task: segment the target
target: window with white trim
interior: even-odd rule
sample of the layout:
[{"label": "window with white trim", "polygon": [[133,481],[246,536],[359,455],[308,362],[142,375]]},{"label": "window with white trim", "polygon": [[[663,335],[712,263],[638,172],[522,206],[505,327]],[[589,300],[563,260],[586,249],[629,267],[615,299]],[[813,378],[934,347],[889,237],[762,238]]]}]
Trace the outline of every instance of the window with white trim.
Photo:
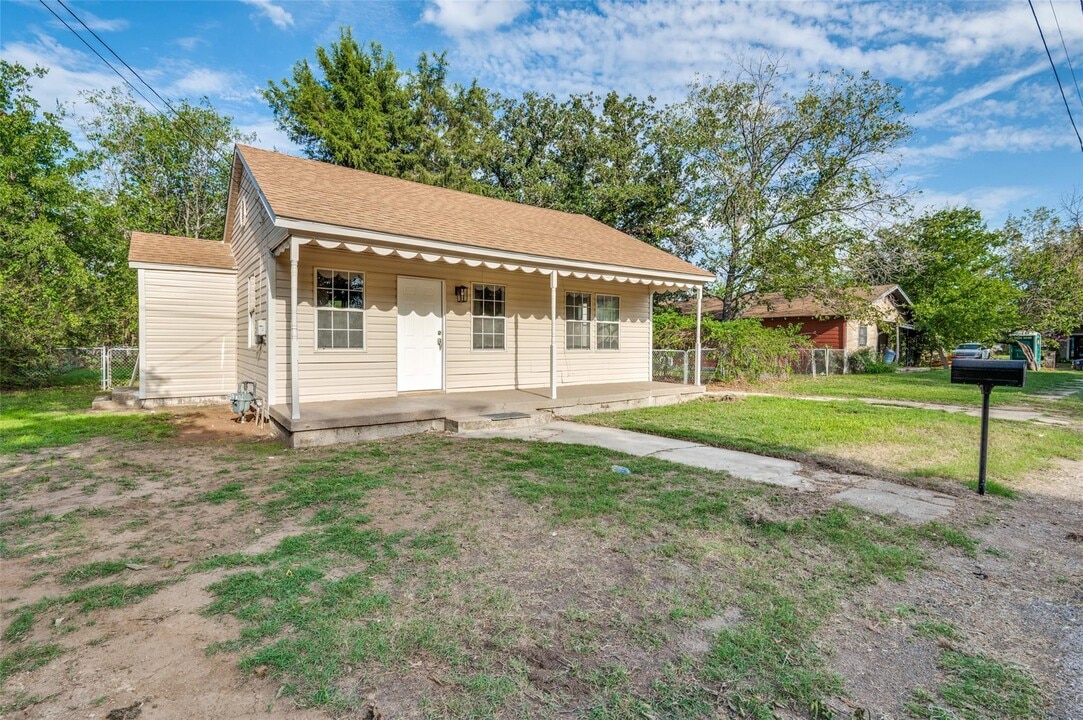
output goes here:
[{"label": "window with white trim", "polygon": [[364,274],[359,272],[316,268],[316,349],[364,349]]},{"label": "window with white trim", "polygon": [[489,284],[473,284],[472,348],[476,350],[505,350],[505,319],[506,315],[505,294],[505,286]]},{"label": "window with white trim", "polygon": [[868,342],[868,329],[865,324],[861,324],[858,328],[858,344],[861,348],[867,346]]},{"label": "window with white trim", "polygon": [[591,346],[591,293],[567,292],[565,303],[566,335],[566,349],[572,350],[583,349],[589,350]]},{"label": "window with white trim", "polygon": [[619,350],[620,304],[619,296],[596,295],[596,347],[600,350]]}]

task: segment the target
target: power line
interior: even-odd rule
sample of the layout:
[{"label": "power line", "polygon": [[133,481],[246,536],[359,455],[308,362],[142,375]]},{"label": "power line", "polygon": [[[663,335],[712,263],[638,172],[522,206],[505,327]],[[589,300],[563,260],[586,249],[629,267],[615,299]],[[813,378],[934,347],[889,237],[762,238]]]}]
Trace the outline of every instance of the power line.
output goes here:
[{"label": "power line", "polygon": [[[80,18],[74,11],[61,0],[56,1],[114,57],[172,112],[173,116],[191,131],[188,140],[192,141],[197,148],[215,155],[224,162],[228,164],[232,161],[224,155],[218,147],[200,141],[201,132],[152,86],[103,39]],[[160,109],[137,87],[93,47],[89,43],[42,0],[38,0],[46,8],[105,63],[157,113],[163,117],[168,117],[166,113]]]},{"label": "power line", "polygon": [[160,114],[165,114],[152,102],[125,76],[113,65],[95,48],[50,7],[44,0],[38,0],[42,5],[105,64],[126,84],[156,111]]},{"label": "power line", "polygon": [[1080,90],[1080,86],[1074,70],[1073,64],[1071,62],[1069,53],[1055,9],[1053,0],[1049,0],[1050,7],[1052,12],[1067,62],[1070,70],[1075,88],[1082,107],[1083,107],[1083,91]]},{"label": "power line", "polygon": [[1028,0],[1028,4],[1031,10],[1040,34],[1042,42],[1054,73],[1055,78],[1061,93],[1064,104],[1074,131],[1079,142],[1081,151],[1083,151],[1083,140],[1071,112],[1066,95],[1054,62],[1039,21],[1032,0]]}]

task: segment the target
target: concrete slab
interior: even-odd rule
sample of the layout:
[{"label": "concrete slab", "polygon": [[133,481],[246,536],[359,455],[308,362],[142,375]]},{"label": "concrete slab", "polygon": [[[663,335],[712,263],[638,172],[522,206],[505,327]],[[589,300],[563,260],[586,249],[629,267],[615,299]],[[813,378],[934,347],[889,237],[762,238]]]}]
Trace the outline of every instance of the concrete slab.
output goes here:
[{"label": "concrete slab", "polygon": [[497,437],[598,446],[636,456],[645,456],[667,451],[701,447],[695,443],[605,427],[581,424],[564,421],[555,421],[541,427],[488,430],[468,433],[472,437]]},{"label": "concrete slab", "polygon": [[833,500],[879,514],[896,516],[911,522],[926,522],[944,517],[953,510],[955,502],[951,496],[865,477],[812,472],[801,476],[802,466],[797,462],[708,446],[696,443],[612,428],[579,424],[565,421],[556,421],[542,427],[499,429],[466,433],[472,437],[496,437],[536,441],[591,445],[642,457],[648,456],[693,467],[725,472],[747,480],[791,488],[801,491],[819,491],[818,475],[822,475],[824,489],[836,489],[841,485],[851,485],[829,496]]},{"label": "concrete slab", "polygon": [[856,486],[832,495],[830,499],[882,515],[895,515],[909,521],[921,523],[939,519],[948,515],[955,506],[954,499],[949,496],[924,490],[868,478],[864,478]]},{"label": "concrete slab", "polygon": [[710,470],[727,472],[735,476],[752,481],[804,490],[811,490],[815,487],[808,479],[796,474],[802,468],[798,462],[707,446],[697,446],[688,448],[669,450],[653,453],[652,457]]}]

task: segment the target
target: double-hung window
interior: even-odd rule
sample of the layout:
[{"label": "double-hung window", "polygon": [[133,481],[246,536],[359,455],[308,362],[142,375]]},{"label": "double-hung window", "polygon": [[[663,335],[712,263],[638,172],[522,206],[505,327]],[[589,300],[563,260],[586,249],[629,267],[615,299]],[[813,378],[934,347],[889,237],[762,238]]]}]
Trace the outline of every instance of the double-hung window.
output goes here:
[{"label": "double-hung window", "polygon": [[488,284],[473,284],[472,348],[478,350],[505,350],[505,320],[506,316],[505,295],[505,286]]},{"label": "double-hung window", "polygon": [[364,274],[359,272],[325,269],[316,269],[316,349],[364,349]]},{"label": "double-hung window", "polygon": [[600,350],[619,350],[620,304],[619,296],[596,295],[596,347]]},{"label": "double-hung window", "polygon": [[591,293],[567,292],[565,303],[566,335],[566,349],[572,350],[583,349],[589,350],[591,346]]}]

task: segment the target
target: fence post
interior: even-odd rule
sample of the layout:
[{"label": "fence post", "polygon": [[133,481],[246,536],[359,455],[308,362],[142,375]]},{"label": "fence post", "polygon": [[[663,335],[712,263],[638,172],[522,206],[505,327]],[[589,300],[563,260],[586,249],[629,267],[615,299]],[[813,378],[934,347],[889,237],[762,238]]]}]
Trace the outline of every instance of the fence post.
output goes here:
[{"label": "fence post", "polygon": [[816,365],[817,361],[817,349],[813,348],[811,351],[810,356],[812,375],[814,378],[817,377],[817,369]]},{"label": "fence post", "polygon": [[689,370],[688,366],[689,364],[689,351],[687,349],[684,353],[684,359],[682,364],[683,372],[683,384],[688,384],[688,380]]},{"label": "fence post", "polygon": [[844,375],[849,373],[848,366],[848,360],[849,352],[844,349],[843,352],[843,368],[842,372]]},{"label": "fence post", "polygon": [[100,373],[101,381],[100,383],[102,391],[108,389],[107,381],[108,375],[108,370],[107,366],[108,362],[108,352],[106,346],[101,346],[100,351]]},{"label": "fence post", "polygon": [[828,376],[830,375],[831,360],[831,348],[825,348],[825,375]]}]

